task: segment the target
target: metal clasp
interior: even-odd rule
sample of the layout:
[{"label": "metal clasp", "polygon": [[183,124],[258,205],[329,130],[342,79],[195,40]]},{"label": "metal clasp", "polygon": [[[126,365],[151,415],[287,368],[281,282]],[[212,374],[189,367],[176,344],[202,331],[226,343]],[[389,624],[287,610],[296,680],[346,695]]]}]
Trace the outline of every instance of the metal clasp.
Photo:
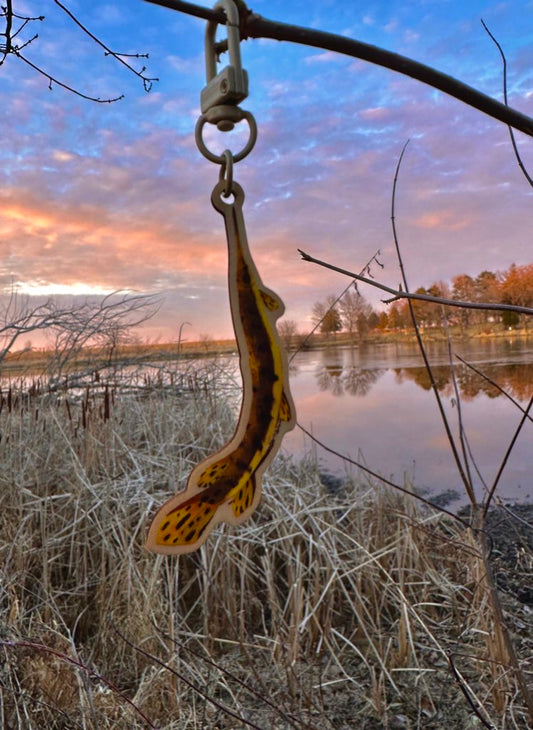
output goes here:
[{"label": "metal clasp", "polygon": [[232,0],[220,0],[215,4],[214,9],[223,9],[227,18],[227,40],[229,56],[229,64],[217,73],[217,55],[215,47],[215,38],[218,25],[217,21],[209,21],[206,28],[205,43],[206,76],[207,84],[201,92],[201,112],[209,123],[217,124],[219,131],[229,131],[233,129],[235,123],[241,121],[244,113],[236,106],[248,96],[248,76],[241,64],[239,22],[239,15],[237,7]]}]

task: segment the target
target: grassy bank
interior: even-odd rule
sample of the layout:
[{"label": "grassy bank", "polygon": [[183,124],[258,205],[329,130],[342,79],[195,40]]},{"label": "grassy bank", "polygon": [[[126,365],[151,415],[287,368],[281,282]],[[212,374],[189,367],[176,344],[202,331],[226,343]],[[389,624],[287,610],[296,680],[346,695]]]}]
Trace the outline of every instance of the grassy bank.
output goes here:
[{"label": "grassy bank", "polygon": [[[515,328],[511,330],[500,325],[494,325],[489,327],[478,326],[462,329],[457,326],[451,326],[446,330],[441,327],[420,327],[425,342],[439,342],[446,343],[450,337],[453,341],[476,340],[531,340],[533,336],[533,331],[529,329],[521,329]],[[375,329],[365,334],[364,338],[360,339],[357,334],[353,335],[343,332],[331,335],[315,334],[306,344],[312,347],[335,346],[344,346],[365,344],[404,343],[416,345],[416,336],[412,328],[406,327],[402,329],[390,330],[381,330]],[[294,347],[298,345],[299,338],[295,337]]]},{"label": "grassy bank", "polygon": [[[526,715],[487,608],[487,593],[476,535],[450,517],[422,509],[414,498],[350,480],[334,494],[323,485],[316,463],[278,457],[265,478],[264,499],[253,518],[240,529],[218,528],[198,553],[174,559],[147,553],[142,546],[151,515],[168,496],[181,488],[191,467],[230,438],[235,415],[227,402],[231,384],[215,358],[203,371],[185,372],[148,389],[94,388],[78,395],[71,392],[14,397],[0,410],[0,484],[3,505],[0,513],[1,615],[0,725],[5,728],[173,729],[298,728],[366,729],[483,727],[464,695],[476,705],[478,714],[498,728],[527,728]],[[527,608],[509,593],[504,600],[520,660],[526,670],[533,644]]]}]

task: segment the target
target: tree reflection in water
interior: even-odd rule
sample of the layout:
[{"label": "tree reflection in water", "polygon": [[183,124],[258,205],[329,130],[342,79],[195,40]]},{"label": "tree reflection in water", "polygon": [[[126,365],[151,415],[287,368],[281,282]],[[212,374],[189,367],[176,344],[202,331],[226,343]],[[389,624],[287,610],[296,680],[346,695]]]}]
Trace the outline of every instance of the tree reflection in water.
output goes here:
[{"label": "tree reflection in water", "polygon": [[[363,461],[376,471],[401,481],[402,475],[421,489],[427,488],[433,496],[446,490],[462,488],[421,359],[415,345],[399,343],[385,343],[353,348],[317,349],[298,354],[291,366],[291,387],[299,422],[319,439],[341,453]],[[444,343],[430,343],[428,350],[434,372],[441,391],[442,402],[454,433],[460,428],[464,428],[479,471],[474,485],[481,496],[484,482],[490,483],[497,474],[508,444],[522,416],[515,404],[526,405],[533,392],[533,340],[512,342],[459,342],[454,359],[454,372],[463,406],[459,423],[448,350]],[[531,473],[533,469],[530,420],[514,446],[499,488],[501,497],[520,501],[531,499]],[[337,476],[344,474],[347,468],[340,460],[319,451],[322,467]],[[294,453],[303,454],[310,444],[295,432],[287,435],[285,447]],[[502,388],[516,403],[511,403],[497,388]],[[481,376],[473,368],[485,374]]]},{"label": "tree reflection in water", "polygon": [[[475,372],[466,365],[460,364],[454,366],[454,372],[460,394],[464,400],[471,400],[481,394],[485,395],[490,398],[497,398],[504,394],[488,380],[497,383],[500,388],[517,400],[526,400],[530,398],[533,391],[533,363],[498,363],[477,365],[477,368],[485,377]],[[406,381],[412,381],[425,390],[429,390],[431,386],[426,369],[422,367],[411,367],[409,368],[394,368],[396,380],[399,384]],[[453,396],[453,386],[450,366],[438,366],[432,368],[438,388],[446,396]]]},{"label": "tree reflection in water", "polygon": [[329,391],[336,396],[341,396],[345,394],[362,397],[367,395],[374,384],[386,371],[386,369],[368,368],[361,368],[353,366],[344,367],[340,364],[333,365],[323,365],[316,368],[315,375],[319,389],[322,391]]},{"label": "tree reflection in water", "polygon": [[[476,366],[486,377],[475,372],[466,365],[458,363],[454,367],[454,372],[461,397],[466,401],[471,400],[482,394],[490,398],[502,397],[502,392],[489,381],[491,380],[512,397],[519,401],[528,399],[533,391],[533,363],[501,363],[480,365]],[[336,362],[330,362],[316,367],[315,376],[318,387],[321,391],[329,391],[334,395],[339,397],[345,394],[362,397],[367,395],[375,383],[387,372],[388,368],[359,367],[351,365],[345,366],[340,359]],[[432,388],[426,367],[404,367],[391,369],[398,384],[409,381],[428,391]],[[437,387],[446,398],[455,396],[449,365],[437,365],[432,368]]]}]

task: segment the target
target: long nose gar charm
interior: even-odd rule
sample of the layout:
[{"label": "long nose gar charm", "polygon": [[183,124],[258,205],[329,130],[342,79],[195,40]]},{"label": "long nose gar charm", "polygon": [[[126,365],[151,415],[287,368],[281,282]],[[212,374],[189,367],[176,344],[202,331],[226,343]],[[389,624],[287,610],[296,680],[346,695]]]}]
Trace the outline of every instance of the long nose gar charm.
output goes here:
[{"label": "long nose gar charm", "polygon": [[190,475],[185,490],[168,500],[158,511],[151,525],[146,544],[147,548],[158,553],[175,554],[193,552],[203,543],[214,526],[220,522],[238,525],[252,514],[260,500],[262,474],[277,451],[284,435],[295,424],[295,412],[289,390],[287,360],[281,346],[275,322],[283,314],[284,306],[279,297],[264,286],[249,251],[242,211],[244,192],[236,182],[232,183],[233,202],[225,202],[223,198],[226,182],[222,181],[214,188],[211,200],[216,210],[224,216],[228,246],[228,275],[230,302],[243,382],[243,396],[240,414],[234,435],[225,447],[196,466]]}]

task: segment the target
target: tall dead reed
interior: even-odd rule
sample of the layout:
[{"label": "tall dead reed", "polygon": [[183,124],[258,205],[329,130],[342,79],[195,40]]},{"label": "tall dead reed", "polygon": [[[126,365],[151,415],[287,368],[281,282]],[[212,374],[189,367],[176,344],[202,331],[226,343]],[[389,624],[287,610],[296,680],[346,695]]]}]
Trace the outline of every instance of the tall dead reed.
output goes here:
[{"label": "tall dead reed", "polygon": [[[495,661],[485,653],[482,577],[469,531],[452,519],[419,507],[414,498],[350,479],[334,494],[323,485],[317,461],[278,457],[266,476],[263,502],[252,519],[239,529],[218,528],[198,553],[176,558],[148,554],[143,547],[146,528],[157,505],[182,487],[191,467],[230,437],[236,416],[228,401],[232,377],[215,362],[209,370],[134,390],[116,383],[83,392],[27,395],[0,410],[0,480],[3,497],[0,515],[1,617],[0,723],[6,728],[168,728],[407,728],[476,727],[478,721],[459,690],[450,667],[450,656],[468,697],[474,697],[480,714],[495,726],[527,727],[512,675],[496,698],[493,692]],[[513,604],[524,657],[528,649],[525,615]]]}]

